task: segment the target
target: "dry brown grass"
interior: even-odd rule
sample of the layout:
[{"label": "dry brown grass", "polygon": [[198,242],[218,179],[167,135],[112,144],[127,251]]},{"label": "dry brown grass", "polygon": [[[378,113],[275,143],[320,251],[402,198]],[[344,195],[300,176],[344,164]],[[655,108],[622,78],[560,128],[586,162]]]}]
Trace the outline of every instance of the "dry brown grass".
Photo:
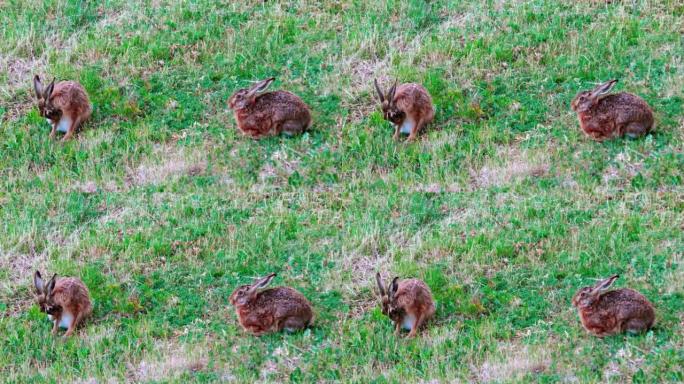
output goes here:
[{"label": "dry brown grass", "polygon": [[156,161],[149,158],[139,165],[134,169],[129,169],[127,177],[128,185],[134,186],[138,186],[154,184],[171,181],[183,176],[196,176],[204,174],[207,169],[207,161],[205,155],[198,150],[192,151],[184,151],[180,148],[161,145],[154,149],[154,157],[158,159]]},{"label": "dry brown grass", "polygon": [[47,250],[37,251],[35,235],[27,232],[12,249],[0,249],[0,269],[7,271],[7,279],[0,280],[0,289],[7,292],[11,292],[16,290],[16,284],[19,282],[28,282],[32,281],[33,272],[37,269],[45,270],[48,263],[48,254]]},{"label": "dry brown grass", "polygon": [[549,171],[549,162],[548,155],[544,153],[533,153],[513,147],[501,147],[497,152],[493,159],[501,159],[501,161],[491,160],[485,165],[478,170],[471,170],[471,174],[472,186],[477,189],[503,185],[519,181],[529,177],[542,177],[547,175]]},{"label": "dry brown grass", "polygon": [[202,371],[207,369],[208,361],[208,347],[205,345],[195,345],[181,344],[171,341],[159,342],[156,346],[157,357],[145,359],[136,364],[130,364],[128,368],[127,380],[134,382],[147,382],[174,379],[185,373],[192,373]]},{"label": "dry brown grass", "polygon": [[0,91],[3,95],[8,96],[12,94],[12,91],[22,88],[33,91],[32,84],[34,74],[41,74],[45,73],[47,62],[45,57],[32,57],[28,58],[18,57],[7,54],[0,54],[0,68],[6,68],[7,71],[8,81],[5,85],[0,85]]},{"label": "dry brown grass", "polygon": [[643,357],[637,357],[631,349],[627,346],[618,350],[613,357],[614,360],[610,361],[604,369],[603,372],[603,377],[606,382],[630,382],[634,375],[642,366],[645,360]]},{"label": "dry brown grass", "polygon": [[337,254],[331,257],[338,262],[339,268],[330,269],[323,281],[323,288],[340,290],[346,296],[353,297],[360,288],[367,287],[374,288],[375,280],[375,272],[380,271],[386,273],[387,266],[390,265],[389,261],[391,257],[389,254],[381,254],[377,247],[380,234],[371,231],[358,241],[352,249],[343,249]]},{"label": "dry brown grass", "polygon": [[507,381],[512,380],[520,380],[524,375],[532,373],[540,373],[546,371],[551,363],[551,357],[548,349],[543,347],[535,347],[513,343],[500,343],[496,349],[496,352],[488,356],[475,373],[478,381],[486,383]]}]

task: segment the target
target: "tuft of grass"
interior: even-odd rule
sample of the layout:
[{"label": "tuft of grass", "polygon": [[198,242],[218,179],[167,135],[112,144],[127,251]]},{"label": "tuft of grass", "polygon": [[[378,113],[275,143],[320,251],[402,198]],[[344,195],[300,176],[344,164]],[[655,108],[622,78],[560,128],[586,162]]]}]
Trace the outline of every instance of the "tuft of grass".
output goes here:
[{"label": "tuft of grass", "polygon": [[[213,2],[52,0],[44,2],[0,1],[0,198],[0,372],[8,382],[331,382],[684,382],[684,158],[682,6],[678,1],[587,2],[438,0],[434,1]],[[252,141],[239,135],[225,101],[237,89],[267,76],[277,76],[275,86],[299,94],[313,109],[314,130],[300,137]],[[636,93],[652,104],[658,128],[647,138],[596,143],[584,138],[568,105],[576,93],[608,78],[620,78],[618,90]],[[597,339],[584,332],[569,301],[577,289],[614,272],[622,275],[617,285],[641,290],[657,307],[657,326],[647,334]],[[313,302],[316,325],[305,332],[251,337],[241,330],[227,300],[234,287],[270,272],[279,273],[274,283],[296,287]],[[50,325],[32,301],[31,275],[34,269],[81,277],[91,290],[94,313],[71,341],[50,336]],[[417,340],[398,339],[376,305],[374,272],[423,278],[433,291],[439,310]],[[94,105],[94,114],[76,140],[65,144],[47,139],[48,128],[35,107],[31,79],[34,73],[82,82]],[[437,115],[417,144],[396,143],[378,111],[372,82],[375,77],[385,85],[395,78],[424,84],[434,98]]]}]

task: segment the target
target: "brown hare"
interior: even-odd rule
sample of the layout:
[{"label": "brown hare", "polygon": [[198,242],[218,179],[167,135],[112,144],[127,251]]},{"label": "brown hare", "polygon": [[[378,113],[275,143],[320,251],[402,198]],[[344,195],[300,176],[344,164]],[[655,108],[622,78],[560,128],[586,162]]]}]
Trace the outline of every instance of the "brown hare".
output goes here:
[{"label": "brown hare", "polygon": [[429,288],[423,281],[416,279],[411,279],[399,280],[399,277],[394,277],[388,291],[383,284],[380,273],[376,273],[376,279],[379,290],[382,309],[382,313],[390,318],[395,323],[395,333],[399,334],[402,328],[410,331],[408,337],[415,337],[420,327],[430,318],[435,314],[435,307],[431,292]]},{"label": "brown hare", "polygon": [[66,141],[72,138],[74,134],[84,121],[88,119],[92,112],[92,107],[85,89],[78,83],[74,81],[61,81],[55,84],[55,80],[46,86],[43,85],[38,75],[34,75],[34,88],[37,98],[40,115],[48,120],[51,126],[50,138],[54,138],[57,131],[65,133],[62,140]]},{"label": "brown hare", "polygon": [[401,134],[408,134],[408,141],[412,141],[416,140],[417,136],[426,125],[431,122],[434,117],[434,110],[431,97],[427,90],[421,84],[409,83],[398,85],[396,81],[385,95],[378,84],[377,80],[373,81],[380,100],[384,119],[395,125],[394,139],[398,140]]},{"label": "brown hare", "polygon": [[583,327],[590,333],[600,337],[623,332],[638,333],[648,330],[653,326],[655,319],[654,308],[647,298],[640,293],[631,289],[625,288],[608,291],[607,290],[620,275],[615,275],[600,281],[592,287],[583,287],[573,296],[572,303],[578,310]]},{"label": "brown hare", "polygon": [[647,103],[638,96],[628,93],[607,94],[618,81],[614,79],[599,85],[592,90],[580,92],[571,103],[571,109],[577,113],[581,128],[588,136],[598,141],[626,135],[632,138],[644,135],[653,128],[654,121],[653,112]]},{"label": "brown hare", "polygon": [[256,138],[284,134],[290,136],[302,133],[311,126],[311,116],[308,106],[297,96],[289,92],[281,90],[270,92],[264,92],[276,78],[272,77],[258,82],[251,87],[236,91],[230,98],[228,102],[229,107],[233,110],[238,129],[249,137]]},{"label": "brown hare", "polygon": [[65,338],[71,336],[76,328],[82,321],[85,317],[91,313],[92,307],[89,295],[89,291],[82,281],[77,278],[69,277],[65,277],[57,278],[56,273],[46,284],[38,270],[34,275],[34,284],[36,292],[36,299],[41,311],[47,313],[48,317],[53,323],[52,333],[56,334],[59,328],[66,328]]},{"label": "brown hare", "polygon": [[253,284],[240,286],[231,294],[229,301],[235,307],[239,322],[246,331],[258,336],[271,332],[278,332],[284,329],[290,333],[311,326],[313,319],[313,312],[309,301],[300,293],[294,289],[287,287],[277,287],[259,291],[267,286],[277,274],[273,273],[258,279]]}]

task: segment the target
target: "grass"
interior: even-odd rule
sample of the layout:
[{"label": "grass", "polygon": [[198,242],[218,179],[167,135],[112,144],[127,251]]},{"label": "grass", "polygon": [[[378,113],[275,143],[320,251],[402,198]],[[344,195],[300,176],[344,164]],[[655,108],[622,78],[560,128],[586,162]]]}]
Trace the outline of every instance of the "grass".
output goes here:
[{"label": "grass", "polygon": [[[684,7],[679,0],[594,2],[437,0],[429,1],[220,2],[0,0],[0,267],[0,371],[7,382],[286,382],[684,382],[684,60]],[[278,77],[274,87],[296,92],[313,108],[314,130],[300,137],[252,141],[239,135],[225,102],[234,90],[271,75]],[[295,286],[315,304],[316,326],[306,332],[252,337],[241,330],[227,300],[234,287],[272,271],[279,274],[274,283]],[[568,105],[577,92],[612,77],[621,79],[616,90],[639,93],[655,110],[658,130],[647,138],[596,143],[584,138]],[[622,274],[615,286],[641,290],[657,307],[657,326],[645,335],[596,338],[584,332],[569,301],[577,289],[613,273]],[[438,302],[436,317],[416,341],[394,337],[375,300],[373,275],[377,272],[424,278]],[[52,338],[49,324],[32,301],[31,275],[34,269],[79,277],[90,287],[95,311],[75,339]],[[94,114],[77,140],[65,144],[47,139],[49,129],[34,105],[31,81],[33,73],[81,81],[94,103]],[[392,78],[423,83],[432,94],[437,110],[435,121],[417,144],[396,143],[377,109],[372,86],[374,76],[387,85]]]}]

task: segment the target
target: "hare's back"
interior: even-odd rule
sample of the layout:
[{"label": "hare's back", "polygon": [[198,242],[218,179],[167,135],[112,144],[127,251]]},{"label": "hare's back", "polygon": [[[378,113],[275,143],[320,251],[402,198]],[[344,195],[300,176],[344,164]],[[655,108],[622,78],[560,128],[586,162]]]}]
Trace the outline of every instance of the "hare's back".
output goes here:
[{"label": "hare's back", "polygon": [[52,103],[62,109],[67,109],[76,110],[80,113],[89,113],[91,108],[89,99],[85,90],[80,84],[74,81],[62,81],[56,83],[52,94],[50,98],[51,98]]},{"label": "hare's back", "polygon": [[603,294],[600,299],[599,307],[604,310],[619,310],[619,312],[624,313],[632,311],[639,312],[648,311],[652,311],[652,305],[645,296],[638,292],[628,288],[621,289],[610,291]]},{"label": "hare's back", "polygon": [[426,89],[422,85],[414,83],[409,83],[403,84],[397,87],[395,98],[396,105],[401,109],[408,112],[416,111],[420,111],[427,115],[433,113],[432,101],[431,97]]},{"label": "hare's back", "polygon": [[641,97],[625,92],[608,95],[601,99],[597,107],[597,111],[601,114],[613,114],[622,119],[635,119],[652,118],[652,113],[648,104]]},{"label": "hare's back", "polygon": [[432,296],[429,287],[422,281],[418,279],[407,279],[401,281],[395,295],[402,304],[411,305],[413,302],[418,301],[428,303],[432,303]]},{"label": "hare's back", "polygon": [[88,307],[90,306],[89,292],[87,288],[79,279],[71,277],[65,277],[57,279],[53,291],[53,296],[56,301],[61,303],[64,305],[77,304],[81,306]]},{"label": "hare's back", "polygon": [[406,83],[398,86],[395,95],[395,99],[404,98],[412,100],[419,102],[431,102],[431,98],[428,92],[422,85],[415,83]]},{"label": "hare's back", "polygon": [[409,279],[401,280],[399,286],[399,291],[420,291],[428,289],[427,286],[422,280],[410,278],[412,279]]},{"label": "hare's back", "polygon": [[275,308],[310,308],[310,305],[308,301],[301,293],[294,289],[287,287],[277,287],[265,290],[258,294],[257,305],[262,308],[266,307]]},{"label": "hare's back", "polygon": [[395,95],[395,97],[399,95],[408,95],[416,97],[425,97],[429,98],[430,96],[428,92],[425,87],[420,84],[414,83],[406,83],[398,86]]},{"label": "hare's back", "polygon": [[297,96],[287,91],[280,91],[271,92],[265,93],[257,97],[255,107],[254,109],[269,112],[278,118],[287,119],[298,118],[309,113],[307,105]]}]

